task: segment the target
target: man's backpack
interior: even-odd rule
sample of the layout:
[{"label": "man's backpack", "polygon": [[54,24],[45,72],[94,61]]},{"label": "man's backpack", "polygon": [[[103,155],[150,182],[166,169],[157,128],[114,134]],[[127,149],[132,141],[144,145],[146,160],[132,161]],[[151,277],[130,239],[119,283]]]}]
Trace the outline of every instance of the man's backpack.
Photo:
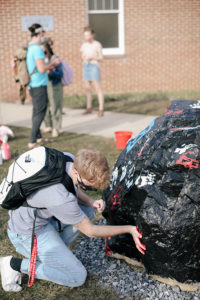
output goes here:
[{"label": "man's backpack", "polygon": [[13,210],[25,204],[26,206],[26,198],[33,192],[41,188],[53,185],[53,184],[62,183],[66,188],[70,192],[76,195],[73,182],[70,176],[66,172],[66,162],[73,162],[72,158],[55,149],[52,149],[42,146],[26,152],[19,156],[11,165],[6,176],[3,180],[0,186],[0,205],[4,208],[9,210]]},{"label": "man's backpack", "polygon": [[71,66],[69,65],[68,64],[66,61],[61,60],[63,75],[62,80],[62,84],[63,86],[67,86],[71,84],[72,84],[73,80],[73,70]]},{"label": "man's backpack", "polygon": [[[26,47],[22,47],[24,48],[19,48],[15,53],[16,62],[16,66],[17,76],[16,74],[17,79],[20,83],[21,86],[26,86],[29,84],[31,76],[35,73],[37,69],[36,70],[36,66],[31,74],[28,73],[28,71],[26,62],[27,50],[28,48]],[[30,44],[29,48],[31,46]]]}]

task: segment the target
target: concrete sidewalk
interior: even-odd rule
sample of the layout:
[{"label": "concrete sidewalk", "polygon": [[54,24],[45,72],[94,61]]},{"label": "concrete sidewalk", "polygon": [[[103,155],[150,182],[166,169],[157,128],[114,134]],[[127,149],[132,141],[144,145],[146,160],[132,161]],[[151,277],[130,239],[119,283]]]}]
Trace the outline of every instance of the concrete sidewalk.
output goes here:
[{"label": "concrete sidewalk", "polygon": [[[110,138],[114,138],[114,132],[121,130],[129,130],[133,132],[133,136],[137,136],[152,120],[154,116],[141,115],[137,114],[130,114],[109,112],[105,112],[105,116],[101,118],[97,118],[95,111],[90,115],[82,115],[83,110],[78,109],[76,110],[72,109],[64,108],[63,123],[62,127],[64,131],[69,132],[101,136]],[[26,127],[31,128],[32,105],[29,103],[25,105],[21,105],[20,103],[0,103],[0,124],[4,124],[16,126],[21,127]]]}]

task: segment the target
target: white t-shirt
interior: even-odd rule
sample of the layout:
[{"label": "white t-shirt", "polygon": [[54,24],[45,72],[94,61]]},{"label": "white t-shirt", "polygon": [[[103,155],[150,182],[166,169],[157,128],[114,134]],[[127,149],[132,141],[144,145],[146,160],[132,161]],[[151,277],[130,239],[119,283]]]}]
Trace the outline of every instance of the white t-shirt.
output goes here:
[{"label": "white t-shirt", "polygon": [[[83,56],[89,57],[93,57],[94,59],[90,61],[89,61],[90,63],[94,63],[98,64],[97,58],[101,57],[102,55],[102,47],[101,43],[95,40],[94,41],[90,43],[91,42],[84,42],[81,47],[80,50]],[[88,62],[85,58],[84,62]]]}]

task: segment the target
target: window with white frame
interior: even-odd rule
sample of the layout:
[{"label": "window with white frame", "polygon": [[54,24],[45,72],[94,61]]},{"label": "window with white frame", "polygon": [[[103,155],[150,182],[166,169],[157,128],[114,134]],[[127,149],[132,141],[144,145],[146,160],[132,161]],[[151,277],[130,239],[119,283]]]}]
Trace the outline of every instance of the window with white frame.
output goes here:
[{"label": "window with white frame", "polygon": [[124,0],[86,0],[87,6],[88,19],[88,23],[95,31],[95,38],[102,44],[103,48],[103,55],[119,55],[124,54],[125,49],[124,48]]}]

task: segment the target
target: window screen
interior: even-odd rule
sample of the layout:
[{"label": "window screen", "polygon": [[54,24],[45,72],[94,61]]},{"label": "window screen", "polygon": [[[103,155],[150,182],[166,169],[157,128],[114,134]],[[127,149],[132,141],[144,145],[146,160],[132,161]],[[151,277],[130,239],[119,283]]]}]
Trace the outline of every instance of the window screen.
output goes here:
[{"label": "window screen", "polygon": [[103,53],[106,55],[120,54],[124,54],[124,0],[86,0],[87,2],[88,19],[88,23],[95,31],[96,35],[96,39],[102,44],[103,48]]},{"label": "window screen", "polygon": [[119,5],[118,0],[89,0],[88,3],[88,9],[91,10],[115,10],[119,8]]},{"label": "window screen", "polygon": [[103,48],[112,48],[119,47],[118,34],[118,14],[90,14],[89,17],[89,23],[91,26],[95,31],[96,39],[102,43]]}]

